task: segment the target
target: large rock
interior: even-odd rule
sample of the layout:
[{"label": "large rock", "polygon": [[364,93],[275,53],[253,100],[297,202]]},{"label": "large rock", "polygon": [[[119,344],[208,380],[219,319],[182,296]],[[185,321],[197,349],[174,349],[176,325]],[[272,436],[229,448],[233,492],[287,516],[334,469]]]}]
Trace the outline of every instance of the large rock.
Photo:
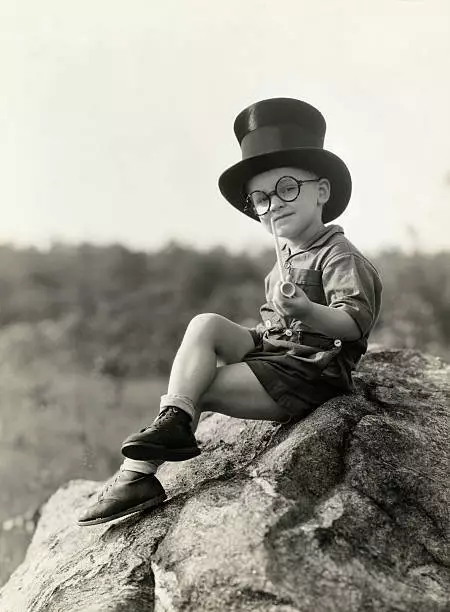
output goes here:
[{"label": "large rock", "polygon": [[303,421],[291,426],[276,426],[271,423],[233,420],[219,415],[207,415],[198,428],[203,454],[190,462],[164,465],[159,474],[170,498],[157,510],[101,526],[79,528],[74,521],[98,488],[99,482],[72,481],[58,491],[45,505],[26,558],[0,593],[1,612],[112,611],[183,611],[376,612],[436,612],[450,609],[449,426],[449,367],[436,358],[409,351],[374,351],[366,356],[356,377],[358,392],[329,401]]}]

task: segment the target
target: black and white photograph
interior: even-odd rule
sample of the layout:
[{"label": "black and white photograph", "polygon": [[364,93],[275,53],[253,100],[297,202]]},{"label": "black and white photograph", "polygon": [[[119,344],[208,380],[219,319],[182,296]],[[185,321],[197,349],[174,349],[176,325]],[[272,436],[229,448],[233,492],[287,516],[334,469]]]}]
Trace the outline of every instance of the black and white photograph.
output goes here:
[{"label": "black and white photograph", "polygon": [[449,0],[131,0],[0,0],[0,612],[449,612],[450,602],[450,5]]}]

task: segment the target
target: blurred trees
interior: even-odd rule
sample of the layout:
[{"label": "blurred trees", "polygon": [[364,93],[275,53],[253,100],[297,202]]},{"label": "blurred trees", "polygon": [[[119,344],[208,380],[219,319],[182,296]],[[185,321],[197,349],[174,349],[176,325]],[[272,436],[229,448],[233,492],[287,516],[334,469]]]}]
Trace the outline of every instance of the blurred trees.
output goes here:
[{"label": "blurred trees", "polygon": [[382,276],[384,288],[382,312],[376,331],[377,342],[388,345],[415,348],[438,355],[450,360],[450,252],[443,252],[435,254],[425,254],[417,251],[410,255],[397,251],[390,251],[379,254],[374,260]]},{"label": "blurred trees", "polygon": [[[0,328],[22,323],[52,322],[60,327],[62,333],[58,337],[76,361],[91,369],[98,358],[111,359],[119,355],[132,375],[166,374],[189,320],[199,312],[217,312],[235,321],[251,325],[257,320],[259,307],[264,299],[264,278],[274,262],[274,253],[269,251],[253,256],[245,254],[231,255],[222,247],[203,253],[173,243],[155,253],[136,252],[119,245],[103,247],[86,244],[75,246],[55,244],[48,250],[18,249],[5,245],[0,247],[0,287],[1,293]],[[388,346],[414,347],[450,358],[450,251],[432,255],[421,253],[410,255],[397,251],[386,251],[371,259],[380,271],[384,285],[382,313],[372,339]]]}]

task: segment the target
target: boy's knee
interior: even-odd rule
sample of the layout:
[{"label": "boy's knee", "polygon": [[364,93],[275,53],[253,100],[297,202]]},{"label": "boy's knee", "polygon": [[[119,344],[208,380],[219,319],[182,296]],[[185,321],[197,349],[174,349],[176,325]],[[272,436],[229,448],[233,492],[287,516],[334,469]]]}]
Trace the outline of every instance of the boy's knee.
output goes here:
[{"label": "boy's knee", "polygon": [[202,313],[195,316],[190,322],[185,333],[203,334],[201,335],[208,334],[214,335],[219,328],[222,317],[219,315],[212,313]]}]

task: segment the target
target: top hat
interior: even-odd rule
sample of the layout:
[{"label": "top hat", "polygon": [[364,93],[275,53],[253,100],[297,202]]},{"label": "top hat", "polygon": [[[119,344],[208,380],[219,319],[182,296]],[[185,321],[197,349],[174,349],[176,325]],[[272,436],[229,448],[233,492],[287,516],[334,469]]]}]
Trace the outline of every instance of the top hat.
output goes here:
[{"label": "top hat", "polygon": [[330,198],[323,208],[322,219],[324,223],[330,222],[339,216],[347,206],[350,198],[352,185],[349,170],[345,164],[339,157],[323,148],[326,125],[325,119],[317,109],[305,102],[289,98],[274,98],[257,102],[243,110],[236,118],[234,125],[234,131],[242,151],[242,160],[225,171],[219,178],[219,188],[223,196],[236,208],[255,220],[259,220],[258,216],[246,207],[246,184],[253,176],[277,167],[290,166],[308,170],[328,179],[331,185]]}]

